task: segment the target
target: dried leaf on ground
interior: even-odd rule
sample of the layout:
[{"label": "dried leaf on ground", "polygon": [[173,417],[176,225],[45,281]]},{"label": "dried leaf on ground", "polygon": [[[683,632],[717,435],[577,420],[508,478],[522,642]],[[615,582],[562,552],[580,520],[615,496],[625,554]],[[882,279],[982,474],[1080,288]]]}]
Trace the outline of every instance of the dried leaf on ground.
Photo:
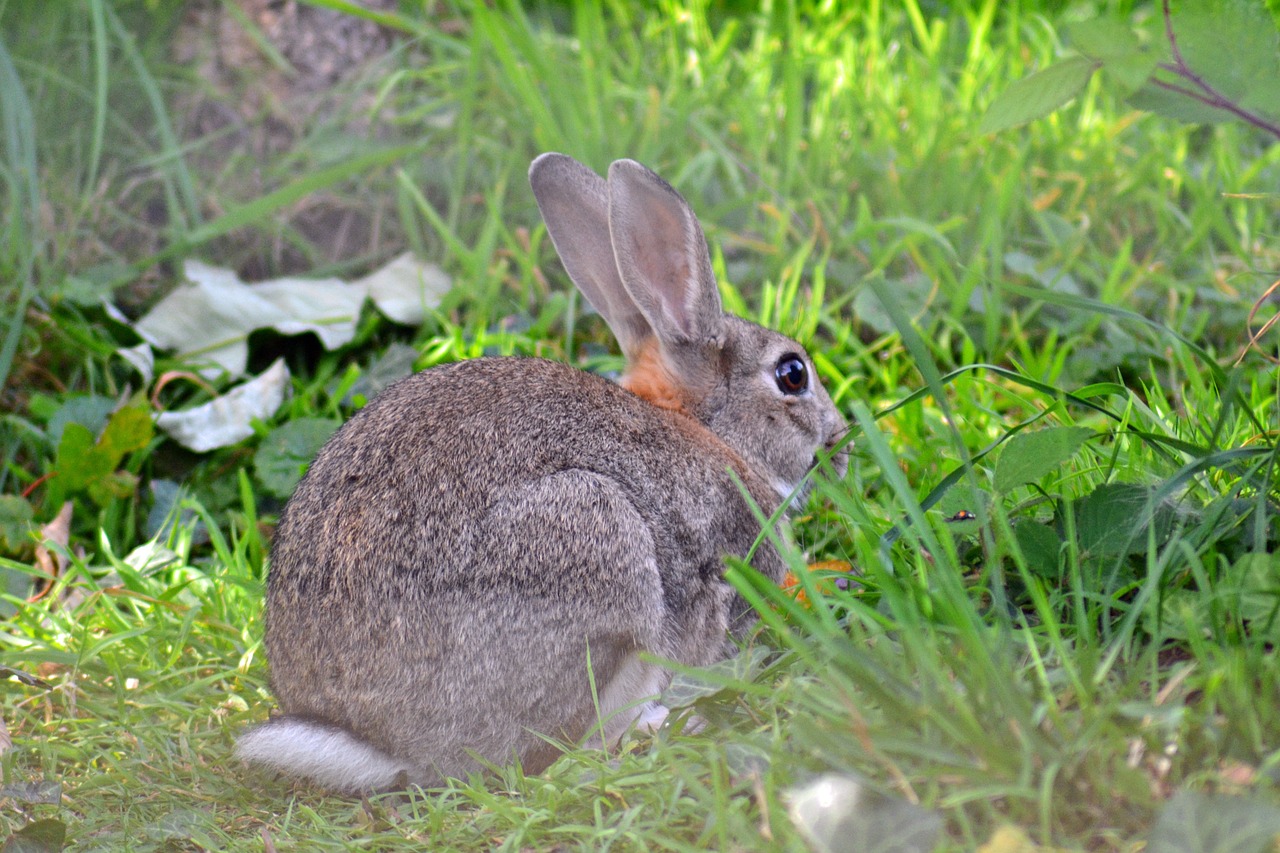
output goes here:
[{"label": "dried leaf on ground", "polygon": [[283,359],[278,359],[258,377],[237,386],[227,393],[207,403],[189,410],[162,413],[156,417],[156,426],[184,446],[196,452],[204,452],[237,443],[253,434],[252,421],[270,418],[283,403],[289,383],[290,375]]},{"label": "dried leaf on ground", "polygon": [[[56,517],[47,524],[41,527],[40,535],[41,541],[36,547],[36,559],[40,570],[52,580],[61,575],[63,563],[62,555],[69,547],[73,504],[69,501],[64,504]],[[55,550],[48,547],[51,543],[61,547]]]},{"label": "dried leaf on ground", "polygon": [[190,361],[210,365],[200,371],[208,379],[225,372],[235,378],[244,374],[248,360],[248,337],[255,331],[269,327],[285,335],[314,334],[326,349],[335,349],[348,343],[355,337],[359,315],[366,299],[391,320],[409,326],[420,322],[450,286],[450,279],[437,267],[421,262],[407,252],[364,278],[349,283],[337,278],[315,279],[288,277],[247,285],[233,271],[187,260],[184,269],[188,283],[174,290],[132,326],[153,347],[169,350]]}]

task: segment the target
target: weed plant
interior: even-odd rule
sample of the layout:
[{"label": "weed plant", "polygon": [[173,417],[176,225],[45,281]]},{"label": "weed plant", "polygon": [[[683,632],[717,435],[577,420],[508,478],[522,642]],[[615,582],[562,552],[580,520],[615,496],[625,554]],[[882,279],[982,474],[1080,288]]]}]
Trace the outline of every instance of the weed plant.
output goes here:
[{"label": "weed plant", "polygon": [[[4,665],[42,684],[5,681],[4,831],[44,849],[75,849],[806,850],[786,793],[819,773],[841,772],[905,811],[879,821],[877,837],[900,840],[940,817],[939,850],[1005,849],[1198,850],[1230,821],[1234,849],[1268,849],[1280,796],[1278,393],[1275,334],[1247,343],[1275,308],[1259,299],[1280,272],[1280,147],[1244,126],[1186,127],[1134,111],[1092,83],[1071,107],[1013,132],[979,134],[982,113],[1002,87],[1061,55],[1063,22],[1096,10],[1030,2],[876,3],[452,3],[373,13],[313,0],[394,28],[397,46],[301,122],[287,150],[258,153],[217,133],[191,135],[175,105],[204,90],[195,70],[169,60],[183,3],[91,0],[83,4],[0,4],[0,279],[3,295],[0,533]],[[609,756],[581,747],[536,778],[511,767],[435,790],[351,801],[248,772],[229,757],[234,735],[270,709],[260,610],[271,529],[284,497],[265,474],[264,453],[292,422],[346,418],[366,399],[360,384],[409,352],[414,369],[487,353],[542,355],[608,374],[621,366],[600,319],[585,312],[554,258],[523,174],[543,150],[560,150],[599,168],[624,155],[653,166],[688,197],[707,228],[726,307],[802,339],[855,430],[849,476],[825,481],[776,544],[790,556],[806,605],[733,563],[728,576],[760,608],[762,631],[735,666],[681,675],[674,689],[709,725],[695,736],[674,728]],[[292,398],[239,445],[198,455],[119,413],[188,408],[226,390],[232,381],[173,382],[192,367],[162,353],[146,382],[117,352],[138,340],[105,299],[132,317],[177,282],[184,257],[253,272],[357,275],[406,248],[446,268],[456,286],[419,329],[366,313],[354,343],[336,352],[267,331],[252,338],[251,369],[283,354],[293,374]],[[379,214],[377,238],[337,257],[298,211],[312,199]],[[805,564],[851,565],[846,589]],[[1102,3],[1100,13],[1143,18],[1149,7]],[[290,450],[304,460],[323,431]]]}]

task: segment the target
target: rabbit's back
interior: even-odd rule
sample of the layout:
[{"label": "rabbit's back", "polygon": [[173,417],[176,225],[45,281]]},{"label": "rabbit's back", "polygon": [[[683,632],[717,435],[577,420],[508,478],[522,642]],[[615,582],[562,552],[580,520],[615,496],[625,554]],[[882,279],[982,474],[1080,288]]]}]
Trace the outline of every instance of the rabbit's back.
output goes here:
[{"label": "rabbit's back", "polygon": [[[759,529],[728,472],[747,482],[756,501],[776,506],[778,499],[720,439],[685,415],[657,408],[607,380],[555,362],[528,358],[483,358],[446,365],[418,373],[389,388],[350,421],[324,446],[291,500],[278,531],[270,581],[274,594],[296,583],[309,583],[320,594],[357,579],[362,590],[384,583],[383,591],[415,589],[415,594],[470,585],[477,575],[466,568],[485,555],[472,553],[476,522],[511,490],[561,471],[582,470],[615,480],[648,523],[663,531],[658,547],[669,549],[672,564],[680,557],[721,564],[724,522],[741,518],[741,534],[753,542]],[[329,571],[300,570],[323,551]]]},{"label": "rabbit's back", "polygon": [[[523,751],[529,770],[529,730],[578,738],[593,720],[581,701],[566,714],[571,682],[587,697],[585,633],[596,672],[613,672],[634,649],[699,665],[722,654],[725,628],[744,607],[722,580],[724,554],[746,555],[760,529],[730,470],[768,511],[779,499],[722,441],[684,414],[658,408],[600,377],[540,359],[484,358],[433,368],[395,384],[350,420],[323,449],[298,488],[278,528],[269,579],[267,643],[274,689],[283,712],[343,726],[390,753],[428,755],[444,776],[471,769],[465,752]],[[753,562],[766,574],[781,575],[776,555],[764,547]]]}]

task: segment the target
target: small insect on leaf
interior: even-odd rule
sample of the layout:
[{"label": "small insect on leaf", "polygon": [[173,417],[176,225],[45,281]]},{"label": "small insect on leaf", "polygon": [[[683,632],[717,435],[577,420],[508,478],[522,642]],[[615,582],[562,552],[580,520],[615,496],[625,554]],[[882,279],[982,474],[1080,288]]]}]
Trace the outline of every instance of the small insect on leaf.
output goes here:
[{"label": "small insect on leaf", "polygon": [[[852,575],[853,567],[849,562],[840,560],[828,560],[808,564],[807,569],[816,583],[817,590],[824,595],[829,594],[834,591],[847,591],[855,581]],[[787,572],[782,583],[782,588],[794,596],[797,602],[807,605],[811,602],[799,577],[794,572]]]}]

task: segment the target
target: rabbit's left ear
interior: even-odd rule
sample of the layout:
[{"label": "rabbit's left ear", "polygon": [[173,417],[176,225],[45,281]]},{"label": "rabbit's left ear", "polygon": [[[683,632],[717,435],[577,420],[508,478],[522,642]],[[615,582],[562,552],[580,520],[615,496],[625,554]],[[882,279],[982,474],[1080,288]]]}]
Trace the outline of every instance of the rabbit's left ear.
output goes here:
[{"label": "rabbit's left ear", "polygon": [[620,279],[609,231],[609,197],[605,180],[585,166],[567,155],[546,152],[534,160],[529,171],[530,184],[554,245],[570,277],[592,306],[607,322],[629,362],[635,362],[653,335],[651,328]]},{"label": "rabbit's left ear", "polygon": [[608,222],[616,265],[623,285],[653,330],[664,351],[670,353],[693,344],[697,350],[708,344],[718,348],[724,339],[724,317],[704,234],[693,212],[681,195],[658,175],[633,160],[617,160],[610,166],[608,174]]}]

